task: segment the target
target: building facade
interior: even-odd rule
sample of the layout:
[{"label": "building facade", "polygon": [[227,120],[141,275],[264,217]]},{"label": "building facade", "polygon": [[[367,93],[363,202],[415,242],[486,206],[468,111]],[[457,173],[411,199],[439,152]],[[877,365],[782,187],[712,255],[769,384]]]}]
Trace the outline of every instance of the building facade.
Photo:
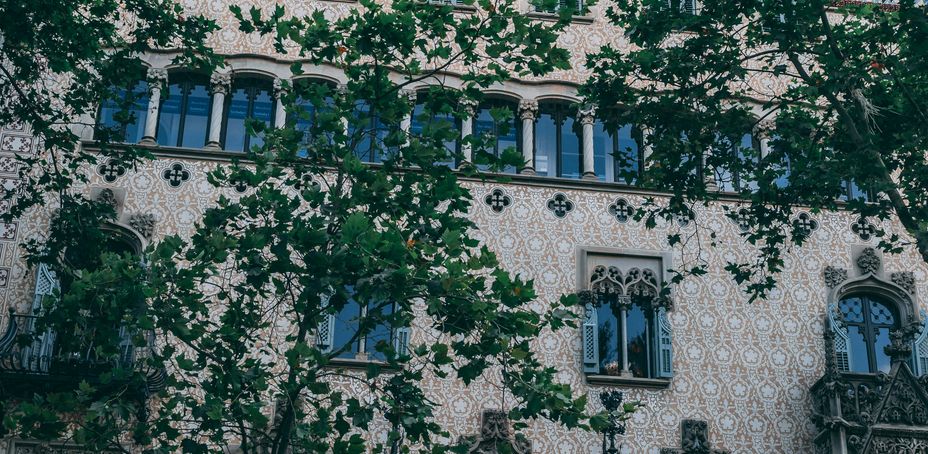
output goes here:
[{"label": "building facade", "polygon": [[[512,80],[488,90],[489,102],[471,107],[473,116],[457,125],[463,135],[493,130],[489,108],[508,107],[515,114],[510,134],[497,140],[500,148],[515,146],[530,165],[513,171],[508,181],[463,179],[476,200],[470,214],[480,229],[475,235],[499,256],[505,268],[535,281],[539,310],[565,293],[581,292],[586,301],[581,328],[544,334],[537,343],[546,363],[558,368],[560,380],[590,395],[591,409],[602,408],[604,395],[617,390],[645,404],[629,421],[620,452],[641,453],[851,453],[924,452],[928,447],[928,386],[919,377],[928,372],[924,286],[928,269],[913,249],[887,256],[877,251],[876,229],[904,235],[904,228],[893,220],[862,219],[844,211],[812,213],[797,206],[793,220],[807,231],[809,242],[788,252],[779,286],[767,300],[750,304],[724,268],[728,261],[744,260],[754,253],[740,235],[745,227],[726,215],[726,208],[738,210],[739,200],[731,195],[692,214],[648,229],[631,215],[648,198],[663,195],[637,187],[629,176],[648,165],[642,130],[629,127],[610,132],[592,111],[575,108],[577,85],[589,76],[581,58],[603,44],[625,39],[605,20],[601,2],[566,28],[559,42],[573,51],[573,68],[541,79]],[[125,141],[149,146],[157,158],[133,170],[102,161],[85,189],[90,196],[112,198],[131,247],[141,247],[171,234],[190,235],[199,217],[221,194],[206,179],[207,172],[259,141],[244,134],[244,118],[262,119],[269,125],[282,125],[286,116],[279,99],[280,81],[338,84],[346,80],[336,67],[306,67],[298,78],[290,73],[290,58],[274,52],[271,40],[239,33],[225,1],[186,2],[191,12],[217,18],[223,28],[210,43],[227,58],[227,67],[210,75],[194,74],[171,65],[171,52],[146,54],[147,74],[136,88],[149,94],[137,108],[138,122],[126,131]],[[22,261],[21,242],[41,233],[45,212],[0,227],[0,309],[11,312],[3,332],[29,329],[25,318],[37,298],[55,285],[44,269],[29,270]],[[475,444],[507,432],[497,413],[503,397],[492,383],[461,384],[435,378],[425,384],[428,393],[443,404],[436,419],[456,437],[474,436]],[[604,447],[601,434],[565,430],[545,422],[534,422],[515,444],[519,453],[599,453]],[[14,153],[32,153],[37,146],[26,125],[7,125],[0,134],[0,172],[4,186],[16,184]],[[659,296],[660,285],[669,279],[668,270],[695,258],[706,261],[708,274],[674,286],[670,299]],[[349,1],[287,0],[287,8],[297,16],[318,8],[335,17],[359,6]],[[1,343],[4,367],[43,373],[43,364],[25,362],[5,336]],[[70,446],[42,445],[24,439],[0,443],[0,452],[69,452]],[[742,143],[765,150],[764,131],[745,131]],[[681,248],[667,244],[669,231],[696,238]],[[233,199],[250,190],[242,184],[220,191]],[[757,90],[778,90],[779,81],[757,79]],[[720,178],[720,191],[735,189],[737,178]],[[698,231],[716,233],[718,246],[710,246]],[[526,3],[521,7],[541,21],[550,19]],[[94,148],[92,131],[86,131],[82,147]],[[402,126],[415,133],[420,126],[412,118]],[[632,153],[621,165],[613,153]],[[417,340],[416,326],[402,336]],[[99,121],[107,121],[108,107],[102,106]],[[412,102],[426,85],[410,90]],[[850,184],[848,197],[863,196]],[[451,71],[443,83],[457,84]],[[338,331],[337,319],[325,330]]]}]

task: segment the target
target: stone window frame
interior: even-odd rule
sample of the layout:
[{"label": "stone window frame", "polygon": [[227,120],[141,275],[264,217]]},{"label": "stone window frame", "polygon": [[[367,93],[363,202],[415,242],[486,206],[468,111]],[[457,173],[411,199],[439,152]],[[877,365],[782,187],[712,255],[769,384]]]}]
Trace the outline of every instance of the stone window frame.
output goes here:
[{"label": "stone window frame", "polygon": [[[589,278],[592,271],[589,261],[589,255],[602,255],[631,258],[657,259],[660,263],[661,270],[656,270],[661,283],[669,282],[668,269],[672,269],[674,265],[673,255],[672,251],[662,251],[626,248],[618,248],[594,246],[579,246],[577,250],[577,264],[576,287],[578,292],[583,292],[589,289]],[[583,323],[580,327],[581,357],[581,370],[589,384],[616,386],[624,386],[659,389],[668,388],[672,379],[673,348],[672,339],[672,332],[668,332],[669,348],[670,376],[660,378],[652,378],[617,376],[612,376],[590,371],[584,363],[587,359],[586,354],[587,350],[584,345],[587,340]],[[656,350],[654,361],[658,361],[660,352]],[[588,314],[588,307],[584,307],[582,314]],[[669,320],[665,319],[667,329],[670,330]],[[673,300],[672,291],[668,299]],[[662,307],[661,312],[667,312]],[[582,320],[587,321],[586,315]],[[673,309],[668,306],[667,311]],[[653,333],[652,338],[658,335]]]}]

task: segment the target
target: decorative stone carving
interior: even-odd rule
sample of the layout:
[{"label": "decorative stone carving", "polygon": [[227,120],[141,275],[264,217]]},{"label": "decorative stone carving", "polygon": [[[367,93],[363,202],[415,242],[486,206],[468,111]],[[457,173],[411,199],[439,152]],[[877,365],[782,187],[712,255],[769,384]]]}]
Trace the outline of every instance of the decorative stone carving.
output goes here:
[{"label": "decorative stone carving", "polygon": [[229,184],[235,191],[239,193],[243,193],[247,191],[248,187],[248,183],[243,179],[234,178],[229,180]]},{"label": "decorative stone carving", "polygon": [[170,186],[175,188],[180,186],[185,182],[190,179],[190,172],[185,168],[183,164],[179,162],[176,162],[169,167],[163,170],[162,174],[162,178],[168,182]]},{"label": "decorative stone carving", "polygon": [[681,422],[681,448],[677,449],[673,448],[665,448],[661,449],[660,454],[728,454],[730,451],[711,447],[708,434],[708,423],[703,420],[698,420],[686,419]]},{"label": "decorative stone carving", "polygon": [[106,204],[111,207],[115,210],[118,208],[118,201],[116,196],[114,192],[111,188],[103,188],[98,195],[96,199],[101,202]]},{"label": "decorative stone carving", "polygon": [[410,107],[414,106],[416,104],[418,93],[416,90],[408,89],[399,89],[399,95],[400,99],[407,102]]},{"label": "decorative stone carving", "polygon": [[153,234],[156,220],[153,214],[147,213],[138,213],[131,216],[128,221],[128,225],[145,238],[150,240]]},{"label": "decorative stone carving", "polygon": [[495,213],[500,213],[507,207],[511,205],[512,201],[511,197],[505,193],[502,189],[496,188],[484,197],[484,201]]},{"label": "decorative stone carving", "polygon": [[848,279],[848,272],[846,269],[829,266],[826,266],[824,269],[823,274],[826,286],[833,289]]},{"label": "decorative stone carving", "polygon": [[625,198],[618,198],[609,206],[608,210],[609,214],[613,217],[620,223],[627,223],[629,219],[633,216],[635,209]]},{"label": "decorative stone carving", "polygon": [[869,222],[867,218],[863,217],[859,217],[851,226],[851,230],[863,241],[868,241],[875,236],[877,232],[876,228],[873,224]]},{"label": "decorative stone carving", "polygon": [[557,218],[563,218],[574,209],[574,203],[568,199],[566,195],[562,193],[556,193],[552,198],[548,200],[546,205],[548,210],[552,212]]},{"label": "decorative stone carving", "polygon": [[222,73],[218,72],[213,72],[210,77],[210,89],[213,94],[219,93],[227,95],[230,91],[232,79],[231,73],[225,72]]},{"label": "decorative stone carving", "polygon": [[156,87],[161,88],[167,84],[168,80],[168,71],[164,68],[149,68],[147,71],[146,78],[149,86],[149,90]]},{"label": "decorative stone carving", "polygon": [[519,108],[520,118],[523,120],[527,119],[534,120],[537,116],[539,107],[537,101],[532,99],[524,99],[519,102]]},{"label": "decorative stone carving", "polygon": [[632,268],[624,273],[618,268],[613,266],[607,267],[600,264],[593,269],[590,279],[590,288],[595,298],[599,299],[600,304],[607,303],[623,306],[627,306],[635,302],[651,304],[652,307],[664,307],[670,310],[671,300],[661,297],[660,284],[656,272],[648,268]]},{"label": "decorative stone carving", "polygon": [[578,120],[580,124],[585,125],[592,125],[595,120],[595,106],[591,105],[584,105],[579,108],[578,113]]},{"label": "decorative stone carving", "polygon": [[478,105],[477,101],[469,98],[463,98],[459,100],[459,104],[463,112],[469,117],[473,117],[475,113],[476,109]]},{"label": "decorative stone carving", "polygon": [[864,249],[858,257],[856,263],[863,273],[868,273],[872,274],[877,272],[881,266],[881,260],[875,249],[870,247]]},{"label": "decorative stone carving", "polygon": [[891,273],[891,281],[897,285],[902,288],[910,294],[915,294],[915,281],[914,274],[909,271],[904,272],[895,272]]},{"label": "decorative stone carving", "polygon": [[729,214],[730,219],[736,224],[741,232],[746,232],[750,231],[752,224],[753,218],[750,212],[747,208],[740,208],[732,214]]},{"label": "decorative stone carving", "polygon": [[695,218],[695,213],[690,210],[686,213],[673,213],[673,220],[679,227],[684,228],[690,225],[690,224]]},{"label": "decorative stone carving", "polygon": [[97,172],[103,177],[104,181],[111,183],[115,182],[120,177],[126,173],[126,169],[120,165],[116,159],[110,159],[105,162],[100,164],[97,168]]},{"label": "decorative stone carving", "polygon": [[800,212],[797,216],[793,218],[792,223],[793,227],[804,237],[808,237],[813,232],[818,229],[819,224],[808,212]]},{"label": "decorative stone carving", "polygon": [[461,441],[467,448],[467,454],[499,454],[503,453],[520,454],[528,454],[532,452],[531,442],[520,434],[514,434],[511,428],[510,422],[506,413],[500,410],[486,410],[482,413],[480,434],[462,437]]},{"label": "decorative stone carving", "polygon": [[273,91],[275,99],[280,99],[286,96],[290,91],[292,87],[288,84],[284,84],[284,80],[276,77],[273,81]]}]

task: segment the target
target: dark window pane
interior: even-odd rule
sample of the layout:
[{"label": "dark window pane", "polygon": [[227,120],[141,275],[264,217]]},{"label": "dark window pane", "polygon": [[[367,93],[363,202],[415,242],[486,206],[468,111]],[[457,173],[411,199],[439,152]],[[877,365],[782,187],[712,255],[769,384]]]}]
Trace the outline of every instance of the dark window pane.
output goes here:
[{"label": "dark window pane", "polygon": [[582,171],[581,163],[582,157],[580,147],[580,137],[577,131],[574,130],[574,118],[571,116],[565,116],[561,129],[561,144],[560,176],[567,178],[580,178]]},{"label": "dark window pane", "polygon": [[649,331],[648,321],[643,310],[638,305],[634,305],[627,311],[627,324],[628,360],[630,372],[636,377],[650,377],[650,354]]},{"label": "dark window pane", "polygon": [[594,170],[597,177],[600,181],[606,181],[608,176],[609,164],[613,157],[613,150],[615,142],[614,135],[606,130],[606,126],[601,120],[597,120],[594,124],[593,131],[594,163]]},{"label": "dark window pane", "polygon": [[861,327],[857,326],[848,326],[848,343],[850,363],[850,371],[866,373],[870,372],[870,368],[868,354],[868,345]]},{"label": "dark window pane", "polygon": [[[272,126],[273,117],[275,106],[275,101],[269,88],[265,87],[257,90],[254,100],[251,118],[263,122],[266,127]],[[263,132],[252,138],[249,143],[249,148],[254,147],[260,147],[263,143],[264,132]]]},{"label": "dark window pane", "polygon": [[205,84],[197,84],[192,86],[187,97],[187,104],[185,107],[186,114],[183,127],[183,136],[180,145],[181,147],[198,148],[202,148],[206,142],[209,119],[210,101],[210,95]]},{"label": "dark window pane", "polygon": [[[335,317],[333,343],[332,350],[335,351],[345,349],[336,356],[342,358],[355,358],[358,351],[359,342],[356,341],[352,342],[352,338],[355,336],[359,329],[360,305],[351,298]],[[350,341],[351,345],[346,347]]]},{"label": "dark window pane", "polygon": [[600,369],[602,374],[618,376],[622,370],[620,354],[618,317],[607,303],[597,308]]},{"label": "dark window pane", "polygon": [[859,298],[852,297],[841,300],[839,304],[839,308],[846,323],[860,323],[864,322],[862,302]]},{"label": "dark window pane", "polygon": [[224,149],[231,151],[243,151],[245,142],[245,121],[248,116],[249,102],[249,96],[246,87],[240,86],[232,90],[229,96],[229,101],[227,105],[226,120],[226,130],[224,142]]},{"label": "dark window pane", "polygon": [[[517,109],[514,104],[499,100],[483,103],[474,118],[474,134],[480,136],[490,136],[494,138],[492,148],[485,151],[498,157],[505,151],[510,148],[520,153],[521,131],[518,126],[517,118],[515,114]],[[509,119],[498,123],[490,111],[494,109],[509,109],[511,113]],[[515,173],[517,169],[513,166],[507,166],[503,169],[503,173]],[[477,167],[484,169],[485,165]]]},{"label": "dark window pane", "polygon": [[637,184],[640,171],[640,160],[638,143],[633,136],[633,129],[631,125],[626,125],[618,130],[618,141],[614,155],[614,181],[622,182],[628,184]]},{"label": "dark window pane", "polygon": [[[388,323],[378,323],[365,335],[365,352],[367,353],[368,359],[384,361],[386,357],[383,353],[377,350],[378,343],[385,343],[389,345],[392,338],[392,330]],[[368,311],[368,316],[372,319],[380,319],[393,313],[393,305],[388,305],[378,309],[376,304],[369,304]]]},{"label": "dark window pane", "polygon": [[180,131],[182,107],[183,95],[183,87],[179,84],[170,84],[166,93],[167,95],[162,102],[159,112],[157,139],[158,144],[169,146],[176,146],[178,143],[178,139]]},{"label": "dark window pane", "polygon": [[540,114],[535,126],[535,139],[534,143],[535,149],[535,170],[538,175],[547,176],[552,176],[556,175],[557,147],[557,126],[553,112],[540,112]]},{"label": "dark window pane", "polygon": [[128,143],[136,143],[140,141],[144,135],[144,127],[148,113],[148,106],[149,100],[148,85],[146,81],[139,81],[133,90],[132,106],[131,109],[134,116],[134,122],[130,123],[126,128],[125,141]]},{"label": "dark window pane", "polygon": [[[426,135],[430,135],[436,131],[445,130],[449,129],[455,131],[456,136],[460,136],[460,129],[456,118],[451,114],[438,113],[430,115],[426,114],[426,107],[423,102],[419,102],[414,107],[411,118],[410,132],[415,135],[422,137]],[[439,160],[436,164],[450,167],[454,167],[453,153],[457,152],[457,139],[452,140],[447,140],[443,142],[444,147],[448,150],[447,156],[443,159]]]},{"label": "dark window pane", "polygon": [[870,301],[870,309],[871,323],[879,325],[893,325],[895,318],[891,310],[884,304],[871,300]]},{"label": "dark window pane", "polygon": [[891,363],[890,358],[885,352],[885,348],[890,345],[889,328],[880,328],[876,331],[876,335],[874,347],[875,360],[877,371],[887,373],[889,372]]}]

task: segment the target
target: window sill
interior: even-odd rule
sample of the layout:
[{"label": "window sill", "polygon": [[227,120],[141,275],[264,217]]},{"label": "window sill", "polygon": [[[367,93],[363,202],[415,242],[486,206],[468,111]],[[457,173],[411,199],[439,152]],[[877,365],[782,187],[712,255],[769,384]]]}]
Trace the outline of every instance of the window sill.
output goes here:
[{"label": "window sill", "polygon": [[[527,16],[534,19],[550,22],[556,22],[560,20],[559,15],[555,13],[537,12],[529,12]],[[594,17],[587,15],[581,16],[573,16],[571,19],[571,23],[580,24],[592,24],[594,21]]]},{"label": "window sill", "polygon": [[668,389],[670,384],[670,379],[659,379],[632,377],[626,377],[592,374],[586,376],[587,383],[593,385],[600,385],[618,387],[628,387],[652,389]]},{"label": "window sill", "polygon": [[325,367],[343,369],[362,370],[366,370],[369,366],[374,365],[378,366],[382,369],[388,371],[397,370],[397,368],[388,364],[388,363],[378,360],[350,358],[332,358]]},{"label": "window sill", "polygon": [[478,10],[475,6],[469,5],[446,3],[425,1],[423,4],[430,7],[437,7],[452,6],[454,12],[459,13],[467,13],[469,14],[474,13]]}]

